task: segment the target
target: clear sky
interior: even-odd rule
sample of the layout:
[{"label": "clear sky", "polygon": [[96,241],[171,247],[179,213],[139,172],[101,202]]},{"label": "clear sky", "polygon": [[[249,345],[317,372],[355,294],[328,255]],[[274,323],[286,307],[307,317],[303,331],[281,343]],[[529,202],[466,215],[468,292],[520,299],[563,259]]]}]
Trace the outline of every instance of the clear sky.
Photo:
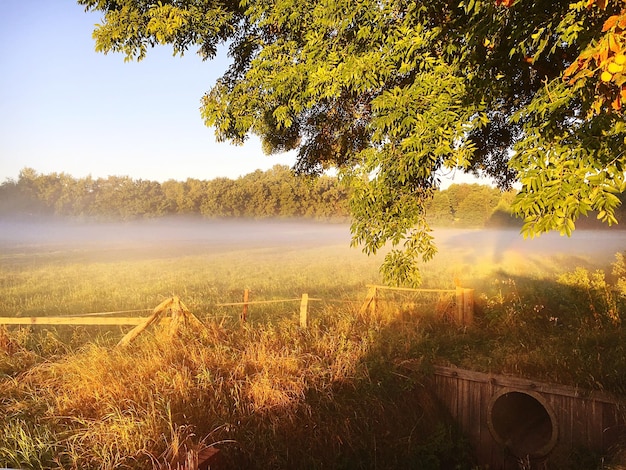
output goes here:
[{"label": "clear sky", "polygon": [[112,175],[160,181],[171,179],[184,180],[188,178],[211,179],[222,176],[235,178],[258,169],[266,170],[277,164],[293,165],[294,154],[265,156],[256,137],[240,147],[215,141],[213,130],[204,126],[199,112],[200,100],[226,68],[228,58],[224,54],[213,61],[203,62],[193,49],[182,57],[173,57],[170,47],[149,50],[147,58],[140,62],[124,62],[122,55],[96,53],[91,35],[95,24],[101,21],[100,13],[88,13],[72,0],[0,0],[0,183],[9,178],[16,179],[21,169],[29,167],[40,173],[64,172],[78,178],[90,175],[96,178]]},{"label": "clear sky", "polygon": [[188,178],[210,179],[220,176],[235,178],[258,169],[267,169],[276,164],[293,164],[293,155],[265,156],[256,138],[241,147],[215,141],[213,130],[205,126],[199,114],[200,99],[226,68],[226,56],[204,63],[192,49],[182,58],[172,56],[171,48],[165,47],[150,50],[142,62],[124,62],[122,54],[96,54],[91,35],[95,24],[101,21],[101,14],[88,13],[72,0],[0,0],[0,182],[17,177],[21,168],[30,167],[41,173],[64,172],[76,177],[114,175],[161,181],[169,179],[184,180]]}]

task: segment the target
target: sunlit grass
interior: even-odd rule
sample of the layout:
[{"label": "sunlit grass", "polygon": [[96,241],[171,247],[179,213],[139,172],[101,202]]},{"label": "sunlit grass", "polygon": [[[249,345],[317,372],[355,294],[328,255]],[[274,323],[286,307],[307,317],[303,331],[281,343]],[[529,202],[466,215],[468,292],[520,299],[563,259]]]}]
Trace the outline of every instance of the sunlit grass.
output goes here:
[{"label": "sunlit grass", "polygon": [[[380,457],[389,469],[406,462],[447,458],[444,451],[453,444],[445,427],[438,431],[438,411],[419,384],[421,380],[418,369],[410,377],[406,371],[383,365],[405,355],[409,344],[420,344],[422,332],[418,321],[397,326],[396,317],[379,312],[375,317],[365,317],[352,309],[322,313],[306,331],[289,318],[265,325],[240,325],[237,321],[207,322],[207,329],[185,331],[173,338],[155,329],[141,336],[127,349],[92,344],[31,368],[16,380],[3,379],[4,399],[0,405],[6,419],[0,426],[0,462],[48,469],[54,463],[64,468],[159,468],[170,464],[167,456],[180,431],[193,429],[193,445],[220,443],[232,468],[324,468],[341,466],[340,462],[368,462]],[[47,445],[42,463],[32,455]],[[23,429],[24,436],[15,442],[16,427]],[[33,422],[44,424],[44,428],[30,427]],[[404,440],[413,433],[412,443]],[[404,391],[412,395],[407,402]],[[371,439],[378,440],[378,450]]]},{"label": "sunlit grass", "polygon": [[[374,460],[379,468],[445,468],[446,455],[463,468],[465,449],[422,386],[431,364],[450,364],[477,370],[511,374],[624,394],[626,386],[622,368],[626,335],[622,326],[623,302],[608,266],[600,266],[589,258],[516,252],[478,254],[464,245],[444,251],[423,268],[424,287],[453,289],[456,283],[475,289],[476,323],[470,327],[454,324],[448,314],[454,307],[451,295],[383,292],[376,313],[359,311],[369,284],[381,282],[377,270],[381,258],[369,258],[345,245],[240,248],[229,245],[220,250],[194,246],[161,248],[116,246],[101,250],[77,246],[70,249],[15,251],[0,255],[0,316],[70,315],[94,312],[151,309],[172,295],[177,295],[208,328],[187,330],[174,338],[159,329],[149,329],[126,349],[114,348],[127,328],[76,327],[0,329],[0,465],[34,468],[185,468],[180,461],[217,442],[231,468],[370,468]],[[250,300],[297,298],[304,292],[321,301],[311,301],[309,329],[298,326],[298,302],[250,306],[247,324],[239,322],[240,307],[217,306],[221,303],[240,301],[244,288],[251,291]],[[595,271],[606,269],[606,283]]]},{"label": "sunlit grass", "polygon": [[[216,303],[240,301],[243,289],[250,289],[254,299],[292,298],[305,292],[314,297],[323,296],[330,299],[359,296],[363,294],[365,284],[378,281],[377,261],[345,246],[333,246],[322,249],[260,249],[235,251],[224,254],[181,256],[127,260],[95,261],[73,260],[72,252],[52,262],[47,255],[34,254],[27,265],[4,259],[0,267],[0,316],[15,316],[59,315],[152,308],[165,298],[174,294],[179,296],[199,315],[214,313]],[[40,255],[43,259],[41,264],[37,261]]]}]

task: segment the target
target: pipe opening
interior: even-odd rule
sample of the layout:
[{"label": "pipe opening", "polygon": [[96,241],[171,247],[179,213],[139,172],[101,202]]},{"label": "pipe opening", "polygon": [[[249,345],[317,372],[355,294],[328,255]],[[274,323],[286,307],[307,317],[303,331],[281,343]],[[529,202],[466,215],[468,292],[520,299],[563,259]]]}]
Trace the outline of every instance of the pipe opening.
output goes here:
[{"label": "pipe opening", "polygon": [[558,434],[556,420],[548,405],[540,395],[531,392],[505,391],[492,399],[488,415],[488,422],[490,430],[495,440],[506,448],[514,455],[520,458],[529,457],[545,457],[555,446]]}]

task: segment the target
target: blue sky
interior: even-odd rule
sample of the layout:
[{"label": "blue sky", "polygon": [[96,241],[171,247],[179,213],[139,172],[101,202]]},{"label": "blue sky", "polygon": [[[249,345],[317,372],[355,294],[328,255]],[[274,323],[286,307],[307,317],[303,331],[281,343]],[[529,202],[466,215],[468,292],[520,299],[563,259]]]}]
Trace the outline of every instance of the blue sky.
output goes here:
[{"label": "blue sky", "polygon": [[113,175],[160,181],[192,178],[207,179],[223,176],[235,178],[258,169],[266,170],[277,164],[293,165],[294,154],[265,156],[256,137],[241,147],[215,142],[213,130],[205,127],[199,112],[200,100],[226,68],[228,58],[223,54],[213,61],[202,62],[193,49],[183,57],[173,57],[170,47],[151,49],[142,62],[124,62],[122,55],[96,53],[91,35],[95,24],[101,21],[101,13],[88,13],[72,0],[0,0],[0,183],[9,178],[16,179],[21,169],[29,167],[41,173],[64,172],[78,178],[90,175],[95,178]]},{"label": "blue sky", "polygon": [[169,179],[184,180],[188,178],[211,179],[219,176],[236,177],[259,169],[269,169],[275,164],[293,164],[293,155],[265,156],[256,138],[241,147],[215,142],[213,130],[205,127],[199,113],[200,99],[226,68],[226,55],[210,62],[202,62],[193,49],[182,58],[172,56],[171,48],[164,47],[151,50],[142,62],[124,62],[122,55],[96,53],[91,35],[94,25],[102,19],[99,13],[85,13],[83,7],[70,0],[0,0],[0,182],[17,177],[21,168],[30,167],[41,173],[64,172],[76,177],[117,175],[161,181]]}]

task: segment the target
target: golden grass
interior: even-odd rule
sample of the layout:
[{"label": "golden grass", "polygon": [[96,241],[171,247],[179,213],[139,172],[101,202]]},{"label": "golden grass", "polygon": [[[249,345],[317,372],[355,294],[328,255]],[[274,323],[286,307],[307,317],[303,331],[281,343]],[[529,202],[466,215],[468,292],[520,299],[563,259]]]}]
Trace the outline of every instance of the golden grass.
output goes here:
[{"label": "golden grass", "polygon": [[[9,389],[1,411],[9,418],[2,426],[4,431],[33,420],[44,424],[54,438],[46,465],[54,462],[61,468],[146,468],[171,465],[178,457],[181,439],[190,448],[217,442],[232,442],[234,463],[248,462],[257,457],[269,458],[286,443],[273,441],[300,422],[313,421],[303,426],[314,426],[320,403],[329,408],[355,407],[352,397],[343,406],[334,403],[346,385],[348,398],[356,388],[373,387],[373,391],[365,392],[361,399],[381,408],[373,416],[387,412],[377,389],[368,363],[387,360],[378,348],[378,331],[393,327],[394,317],[377,316],[373,329],[353,311],[343,315],[323,316],[310,331],[301,330],[292,319],[257,327],[241,326],[234,322],[219,324],[212,322],[206,330],[187,330],[174,337],[158,330],[144,334],[125,349],[89,344],[53,362],[46,362],[32,368],[14,380],[1,382]],[[354,428],[346,422],[336,429],[332,427],[315,431],[320,441],[297,444],[322,449],[330,439],[347,440],[354,447],[362,427],[371,417],[355,418]],[[6,451],[10,444],[0,438],[0,462],[29,464],[41,468],[30,456],[10,457]],[[423,423],[425,432],[416,442],[422,442],[432,430],[433,422],[430,418]],[[420,341],[419,326],[412,327],[412,341]],[[287,466],[291,457],[282,454],[279,459]],[[340,416],[327,418],[341,421],[345,411],[336,410]],[[329,463],[330,455],[318,455],[319,460]],[[403,379],[410,388],[416,386],[412,380]],[[38,405],[20,409],[22,403]],[[336,441],[331,450],[338,453]]]},{"label": "golden grass", "polygon": [[[342,245],[323,248],[231,250],[227,253],[155,254],[87,256],[85,252],[33,253],[32,257],[0,255],[0,315],[70,314],[154,307],[175,293],[208,328],[184,330],[172,338],[168,330],[148,329],[124,350],[113,347],[126,331],[119,328],[19,328],[0,335],[0,443],[0,464],[36,468],[101,469],[188,468],[201,448],[219,442],[228,468],[372,468],[442,468],[465,464],[465,449],[453,434],[422,383],[431,363],[440,362],[481,370],[510,373],[622,393],[626,389],[622,369],[626,335],[619,321],[623,301],[616,301],[610,316],[601,317],[609,290],[596,289],[588,276],[574,270],[579,260],[545,256],[525,258],[508,252],[498,264],[457,250],[443,253],[423,269],[425,287],[452,288],[456,279],[477,291],[476,325],[464,329],[445,319],[449,301],[443,296],[385,293],[386,300],[374,314],[358,314],[368,283],[379,283],[378,262]],[[310,327],[304,331],[297,325],[297,303],[250,306],[249,323],[239,324],[240,307],[215,307],[218,303],[240,301],[243,288],[251,288],[251,299],[296,298],[305,292],[326,302],[311,303]],[[573,270],[570,276],[559,284],[559,274]],[[600,315],[599,320],[589,308],[589,300]]]}]

